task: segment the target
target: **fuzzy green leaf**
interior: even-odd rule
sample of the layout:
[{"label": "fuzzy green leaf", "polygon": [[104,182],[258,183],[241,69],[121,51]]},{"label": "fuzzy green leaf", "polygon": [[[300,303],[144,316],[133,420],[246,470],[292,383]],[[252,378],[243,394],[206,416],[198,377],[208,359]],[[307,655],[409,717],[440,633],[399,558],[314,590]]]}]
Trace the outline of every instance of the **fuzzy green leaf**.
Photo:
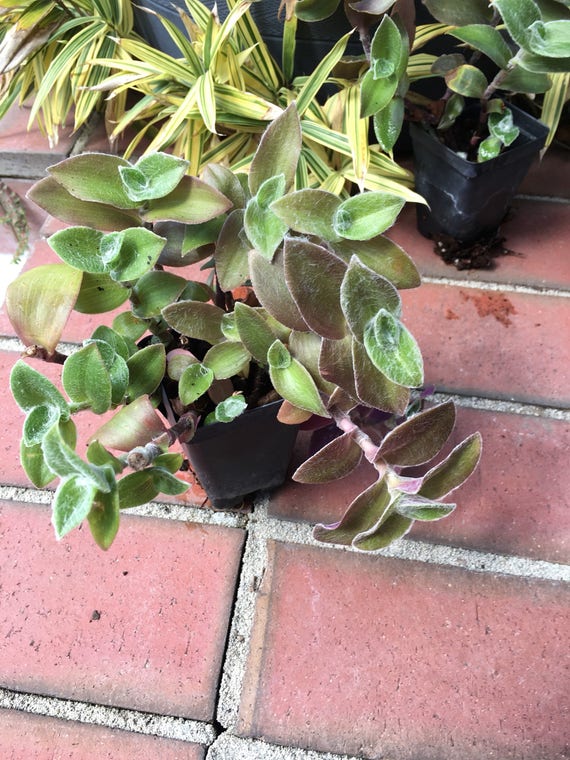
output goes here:
[{"label": "fuzzy green leaf", "polygon": [[358,397],[355,385],[355,374],[353,366],[352,347],[355,341],[349,334],[341,340],[333,340],[323,339],[321,345],[321,350],[319,360],[319,370],[323,378],[327,381],[337,385],[353,398],[357,399]]},{"label": "fuzzy green leaf", "polygon": [[223,334],[221,328],[222,319],[224,315],[224,311],[215,305],[191,300],[184,300],[170,305],[163,309],[162,314],[168,325],[183,335],[205,341],[214,344],[223,340]]},{"label": "fuzzy green leaf", "polygon": [[392,382],[409,387],[419,387],[423,382],[423,362],[420,350],[413,336],[405,327],[392,313],[385,309],[381,309],[377,316],[369,323],[364,334],[364,345],[369,356],[374,365]]},{"label": "fuzzy green leaf", "polygon": [[[323,403],[319,392],[315,383],[307,369],[297,360],[291,356],[289,363],[285,361],[276,361],[274,357],[275,351],[273,346],[268,353],[270,378],[274,388],[281,396],[300,409],[311,412],[323,417],[330,417]],[[280,353],[284,354],[285,347],[281,344]],[[276,341],[277,345],[281,341]]]},{"label": "fuzzy green leaf", "polygon": [[183,278],[166,271],[150,271],[141,277],[133,288],[131,299],[134,306],[133,311],[139,318],[146,318],[159,316],[162,309],[171,303],[176,301],[186,287],[187,281]]},{"label": "fuzzy green leaf", "polygon": [[400,135],[403,123],[405,110],[404,99],[401,97],[393,97],[383,108],[374,114],[374,131],[379,144],[384,151],[388,153],[392,151],[397,140]]},{"label": "fuzzy green leaf", "polygon": [[488,57],[501,69],[506,69],[512,56],[512,52],[499,31],[494,27],[487,24],[470,24],[453,30],[448,33],[454,37],[466,43],[471,47],[482,52]]},{"label": "fuzzy green leaf", "polygon": [[243,413],[247,407],[247,403],[242,394],[235,394],[220,402],[216,407],[215,411],[206,417],[205,424],[211,424],[215,422],[228,423],[232,421]]},{"label": "fuzzy green leaf", "polygon": [[81,404],[89,404],[94,414],[103,414],[111,408],[112,398],[112,384],[108,364],[102,354],[102,346],[100,342],[96,341],[85,346],[67,358],[63,368],[62,379],[63,385],[70,398],[75,402]]},{"label": "fuzzy green leaf", "polygon": [[156,263],[165,244],[165,240],[146,228],[139,227],[129,229],[114,233],[109,233],[102,238],[100,250],[102,259],[105,263],[106,268],[114,279],[120,282],[127,282],[138,279],[153,268]]},{"label": "fuzzy green leaf", "polygon": [[244,229],[254,248],[263,254],[266,258],[271,259],[287,231],[288,227],[269,207],[272,202],[283,196],[285,179],[283,174],[266,180],[260,188],[257,195],[248,202],[244,216]]},{"label": "fuzzy green leaf", "polygon": [[372,530],[363,533],[356,537],[353,543],[354,547],[363,551],[376,551],[385,548],[395,541],[408,533],[413,524],[413,520],[402,516],[396,513],[392,513],[386,520]]},{"label": "fuzzy green leaf", "polygon": [[43,438],[42,444],[46,465],[57,475],[61,478],[65,478],[78,476],[84,481],[93,485],[95,490],[99,489],[105,492],[109,492],[109,485],[102,469],[83,461],[66,441],[58,425],[54,425]]},{"label": "fuzzy green leaf", "polygon": [[181,402],[185,405],[190,405],[206,392],[210,387],[214,380],[214,374],[211,369],[199,363],[193,363],[186,367],[182,373],[179,383],[179,394]]},{"label": "fuzzy green leaf", "polygon": [[339,237],[335,231],[333,225],[334,216],[341,202],[337,195],[321,189],[306,188],[295,192],[289,193],[271,204],[271,210],[291,229],[304,234],[315,235],[329,241],[338,240]]},{"label": "fuzzy green leaf", "polygon": [[357,398],[367,405],[383,411],[398,415],[402,415],[405,411],[409,402],[410,393],[408,388],[391,380],[373,364],[362,344],[355,340],[352,345],[355,389]]},{"label": "fuzzy green leaf", "polygon": [[131,201],[138,203],[164,197],[173,191],[178,185],[186,173],[189,163],[181,158],[168,154],[158,152],[141,157],[134,166],[119,166],[119,172],[126,194]]},{"label": "fuzzy green leaf", "polygon": [[112,311],[124,303],[129,297],[130,290],[124,285],[115,281],[107,273],[95,274],[84,272],[79,292],[74,307],[75,311],[86,314],[98,314]]},{"label": "fuzzy green leaf", "polygon": [[67,420],[70,414],[68,403],[60,392],[50,380],[27,364],[22,360],[18,360],[12,368],[10,376],[10,388],[16,402],[20,409],[25,412],[29,412],[37,406],[53,406],[57,408],[62,419]]},{"label": "fuzzy green leaf", "polygon": [[[487,24],[491,22],[493,14],[492,9],[487,0],[471,0],[468,2],[457,2],[457,0],[423,0],[423,4],[427,7],[432,16],[440,22],[448,25],[457,26],[462,26],[470,24]],[[512,0],[506,0],[506,2],[512,2]]]},{"label": "fuzzy green leaf", "polygon": [[144,216],[148,222],[167,221],[180,222],[186,224],[196,224],[208,221],[231,209],[232,204],[230,200],[208,184],[194,177],[185,176],[173,191],[164,197],[150,201]]},{"label": "fuzzy green leaf", "polygon": [[33,407],[27,415],[24,423],[22,439],[25,446],[29,447],[41,443],[44,436],[53,425],[59,421],[61,413],[59,407],[50,404]]},{"label": "fuzzy green leaf", "polygon": [[570,20],[566,19],[561,19],[544,23],[541,21],[536,21],[529,27],[529,40],[528,44],[532,52],[538,55],[550,58],[567,58],[570,52]]},{"label": "fuzzy green leaf", "polygon": [[340,291],[340,301],[342,309],[351,331],[356,339],[361,341],[368,326],[380,310],[387,310],[396,315],[400,315],[401,307],[401,299],[395,287],[385,278],[363,265],[359,259],[353,256],[343,278]]},{"label": "fuzzy green leaf", "polygon": [[356,195],[341,203],[336,212],[333,223],[335,231],[339,236],[352,240],[368,240],[382,233],[393,225],[405,202],[402,197],[381,191],[372,191]]},{"label": "fuzzy green leaf", "polygon": [[406,494],[398,498],[394,505],[395,512],[402,516],[413,520],[428,521],[435,521],[444,518],[453,512],[456,508],[456,504],[452,504],[432,501],[417,495],[412,495]]},{"label": "fuzzy green leaf", "polygon": [[499,12],[507,28],[508,32],[517,44],[523,48],[529,48],[531,37],[531,28],[537,22],[542,22],[542,17],[539,6],[532,0],[515,0],[493,0],[493,5]]},{"label": "fuzzy green leaf", "polygon": [[105,272],[108,267],[101,257],[100,248],[104,233],[88,227],[76,226],[63,229],[52,235],[48,240],[50,246],[63,262],[82,271],[98,274]]},{"label": "fuzzy green leaf", "polygon": [[57,539],[61,539],[73,529],[79,526],[88,515],[91,509],[98,490],[95,484],[79,475],[72,475],[63,479],[55,494],[53,505],[52,521]]},{"label": "fuzzy green leaf", "polygon": [[93,501],[92,507],[87,516],[88,521],[91,533],[96,543],[101,549],[106,550],[110,547],[118,531],[120,510],[119,505],[119,494],[116,486],[108,493],[97,492]]},{"label": "fuzzy green leaf", "polygon": [[217,380],[230,378],[246,370],[251,359],[251,354],[241,342],[226,341],[211,347],[207,352],[203,361],[204,365],[212,370]]},{"label": "fuzzy green leaf", "polygon": [[52,177],[47,177],[34,184],[26,196],[51,215],[67,224],[90,226],[100,230],[122,230],[142,223],[140,217],[136,211],[116,208],[105,204],[80,200],[72,195]]},{"label": "fuzzy green leaf", "polygon": [[390,281],[394,287],[398,289],[411,288],[419,286],[421,281],[420,275],[416,266],[411,258],[402,248],[385,236],[379,235],[367,241],[339,241],[332,244],[335,253],[348,263],[354,255],[369,269]]},{"label": "fuzzy green leaf", "polygon": [[153,393],[157,389],[165,375],[166,367],[166,356],[164,346],[161,342],[147,346],[140,350],[128,359],[127,364],[129,375],[129,381],[127,393],[131,401],[141,396]]},{"label": "fuzzy green leaf", "polygon": [[253,308],[241,302],[236,302],[234,309],[235,319],[235,323],[241,340],[246,348],[257,361],[263,364],[267,364],[267,354],[276,337],[259,309]]},{"label": "fuzzy green leaf", "polygon": [[398,86],[398,79],[394,73],[380,77],[377,71],[370,69],[363,77],[361,83],[361,109],[360,114],[362,118],[371,116],[386,107],[393,98],[396,93]]}]

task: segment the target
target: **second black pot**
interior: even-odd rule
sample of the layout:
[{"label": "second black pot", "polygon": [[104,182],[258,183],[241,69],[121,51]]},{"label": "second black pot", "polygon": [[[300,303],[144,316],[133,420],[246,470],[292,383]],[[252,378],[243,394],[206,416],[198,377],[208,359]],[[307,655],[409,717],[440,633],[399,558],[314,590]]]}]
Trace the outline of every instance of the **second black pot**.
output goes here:
[{"label": "second black pot", "polygon": [[468,244],[493,235],[498,229],[506,214],[509,205],[531,164],[543,146],[549,129],[539,121],[511,104],[515,125],[520,128],[520,135],[511,147],[495,158],[481,163],[468,161],[450,149],[420,125],[411,123],[410,130],[414,154],[415,174],[415,188],[428,202],[430,208],[417,204],[417,222],[419,231],[425,236],[430,238],[443,234]]}]

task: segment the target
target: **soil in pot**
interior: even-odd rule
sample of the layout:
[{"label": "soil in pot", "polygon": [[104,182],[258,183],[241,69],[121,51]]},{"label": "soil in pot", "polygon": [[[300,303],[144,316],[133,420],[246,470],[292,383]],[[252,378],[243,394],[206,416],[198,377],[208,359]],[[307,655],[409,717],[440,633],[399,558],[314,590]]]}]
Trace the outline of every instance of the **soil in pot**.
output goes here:
[{"label": "soil in pot", "polygon": [[[418,124],[411,124],[410,130],[414,147],[416,190],[427,199],[429,207],[417,204],[417,227],[423,235],[436,241],[436,252],[440,253],[437,243],[442,241],[444,249],[452,249],[453,255],[450,260],[454,263],[457,258],[488,268],[491,259],[502,251],[502,241],[498,232],[518,187],[543,144],[548,130],[544,125],[516,107],[510,106],[520,134],[512,146],[495,158],[481,163],[468,159],[472,153],[464,138],[478,122],[477,111],[474,107],[468,115],[468,122],[444,133],[447,144]],[[462,256],[457,255],[461,249],[472,249]]]}]

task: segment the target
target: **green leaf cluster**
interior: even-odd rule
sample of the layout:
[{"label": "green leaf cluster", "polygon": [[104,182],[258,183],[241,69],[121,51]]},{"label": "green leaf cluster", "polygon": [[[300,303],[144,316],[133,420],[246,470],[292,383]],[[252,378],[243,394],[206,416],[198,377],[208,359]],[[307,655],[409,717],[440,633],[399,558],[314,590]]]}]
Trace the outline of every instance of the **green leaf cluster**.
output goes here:
[{"label": "green leaf cluster", "polygon": [[[22,440],[22,461],[31,480],[40,487],[59,477],[54,506],[54,525],[59,538],[87,519],[96,542],[105,549],[117,534],[119,510],[141,504],[163,493],[177,494],[186,487],[174,474],[181,464],[180,456],[166,451],[177,439],[185,444],[200,426],[229,423],[268,398],[282,397],[285,421],[301,421],[314,415],[337,424],[342,435],[310,459],[299,471],[300,480],[313,482],[347,475],[364,457],[378,472],[377,487],[363,493],[348,510],[349,525],[373,519],[376,532],[354,541],[360,548],[373,549],[403,533],[414,519],[436,519],[451,510],[439,500],[470,474],[464,454],[455,453],[413,486],[399,475],[401,467],[421,465],[435,456],[451,432],[455,415],[451,403],[417,415],[415,402],[424,380],[421,351],[404,323],[399,289],[417,287],[420,277],[410,257],[382,234],[393,224],[404,202],[400,195],[381,190],[358,193],[348,198],[320,188],[295,189],[302,152],[302,121],[293,103],[272,123],[261,140],[247,176],[215,165],[199,180],[186,174],[188,163],[163,153],[150,154],[133,163],[114,157],[104,158],[105,176],[96,155],[75,156],[52,167],[48,179],[53,192],[45,192],[45,179],[34,186],[29,196],[55,217],[76,223],[50,237],[50,244],[63,262],[52,275],[66,286],[73,272],[101,283],[101,312],[111,306],[104,283],[112,283],[126,294],[131,309],[102,325],[66,358],[46,350],[46,358],[64,360],[60,379],[65,395],[49,380],[22,361],[12,371],[13,396],[26,415]],[[53,303],[44,283],[25,274],[10,287],[9,311],[23,336],[38,334],[22,309],[38,300]],[[73,415],[80,412],[107,416],[90,440],[86,460],[76,452]],[[338,531],[321,530],[323,540],[345,541],[351,530],[344,521]],[[168,398],[178,417],[165,424],[155,409]],[[205,283],[194,280],[197,261],[209,274]],[[32,308],[30,320],[48,312]]]}]

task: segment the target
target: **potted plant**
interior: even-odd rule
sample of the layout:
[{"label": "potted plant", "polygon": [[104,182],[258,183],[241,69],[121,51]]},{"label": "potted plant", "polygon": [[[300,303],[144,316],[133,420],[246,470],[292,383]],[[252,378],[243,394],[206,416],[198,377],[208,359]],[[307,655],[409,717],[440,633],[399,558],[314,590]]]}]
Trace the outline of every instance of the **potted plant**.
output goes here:
[{"label": "potted plant", "polygon": [[[9,286],[5,307],[29,357],[16,363],[10,376],[13,395],[26,415],[21,443],[21,464],[38,488],[60,478],[53,505],[53,521],[58,538],[87,519],[96,542],[106,549],[118,530],[120,509],[146,502],[161,493],[177,494],[187,487],[176,475],[183,456],[167,450],[178,439],[192,462],[194,442],[222,434],[239,424],[237,449],[245,447],[247,421],[276,398],[278,423],[282,428],[314,421],[335,426],[339,432],[295,472],[302,482],[324,482],[345,476],[365,457],[377,474],[376,482],[355,499],[338,525],[315,528],[319,540],[351,544],[367,551],[380,548],[407,532],[415,519],[439,519],[455,507],[440,500],[464,481],[477,465],[480,449],[478,433],[468,438],[422,476],[406,474],[405,468],[423,465],[437,455],[453,428],[455,413],[451,401],[420,412],[424,368],[418,346],[402,322],[399,289],[419,285],[419,275],[409,256],[381,233],[394,222],[404,200],[383,192],[364,192],[345,200],[322,189],[294,189],[301,136],[299,117],[293,104],[266,131],[247,175],[213,164],[200,179],[186,175],[187,162],[159,152],[134,163],[104,154],[81,154],[57,164],[29,191],[32,200],[71,226],[56,232],[48,241],[63,263],[40,266],[25,272]],[[131,308],[98,327],[76,352],[64,357],[56,347],[71,309],[102,314],[129,300]],[[76,449],[74,414],[113,414],[91,438],[84,458]],[[29,363],[32,356],[61,364],[64,394]],[[186,268],[200,261],[210,274],[206,282],[194,279]],[[253,448],[267,448],[274,433],[258,435]],[[251,468],[255,457],[250,451],[242,468]],[[221,443],[209,449],[206,460],[220,448],[229,456]]]},{"label": "potted plant", "polygon": [[[489,4],[484,0],[453,4],[445,0],[424,0],[426,6],[439,23],[417,28],[410,56],[407,30],[398,18],[384,17],[371,42],[370,67],[362,80],[363,115],[373,116],[376,135],[381,146],[388,152],[392,150],[405,117],[411,121],[411,134],[414,145],[416,188],[427,200],[429,206],[418,208],[419,231],[429,236],[451,236],[462,243],[471,244],[480,239],[493,240],[519,183],[544,144],[548,131],[547,127],[508,102],[505,98],[518,92],[533,96],[553,90],[551,96],[545,95],[544,118],[555,128],[566,96],[560,90],[568,80],[561,74],[570,70],[570,14],[565,4],[556,2],[544,8],[533,0],[494,0]],[[418,76],[438,76],[444,84],[442,97],[434,101],[416,94],[408,85],[411,70]],[[428,40],[443,33],[462,45],[436,57],[415,52]],[[484,73],[490,66],[494,67],[491,75]]]}]

